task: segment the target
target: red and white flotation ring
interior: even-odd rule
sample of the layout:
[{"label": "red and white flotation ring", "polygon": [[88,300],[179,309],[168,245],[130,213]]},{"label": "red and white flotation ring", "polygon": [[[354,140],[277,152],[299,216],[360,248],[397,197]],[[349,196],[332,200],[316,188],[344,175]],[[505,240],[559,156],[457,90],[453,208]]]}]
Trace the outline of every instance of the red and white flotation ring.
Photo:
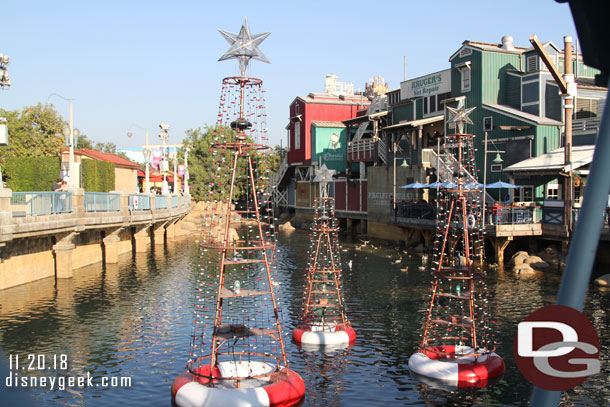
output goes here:
[{"label": "red and white flotation ring", "polygon": [[501,376],[505,370],[505,364],[501,357],[493,352],[485,353],[479,348],[479,356],[475,357],[473,348],[465,346],[457,346],[445,345],[443,346],[430,347],[423,351],[419,351],[412,355],[408,363],[409,369],[416,374],[441,381],[456,387],[477,387],[482,383],[487,383],[487,380]]},{"label": "red and white flotation ring", "polygon": [[[305,386],[303,380],[296,372],[286,368],[274,373],[276,367],[267,363],[258,361],[248,361],[236,362],[228,361],[219,363],[210,376],[210,365],[204,365],[196,369],[197,376],[188,371],[179,376],[172,385],[172,400],[178,407],[238,406],[243,407],[287,407],[296,404],[305,396]],[[214,387],[209,387],[210,377],[254,377],[258,376],[261,378],[240,380],[240,388],[234,387],[235,380],[217,380],[213,379]]]},{"label": "red and white flotation ring", "polygon": [[325,326],[314,324],[301,324],[294,329],[292,333],[293,339],[298,343],[314,345],[333,345],[348,344],[356,340],[356,336],[355,330],[351,326],[337,325],[325,325]]}]

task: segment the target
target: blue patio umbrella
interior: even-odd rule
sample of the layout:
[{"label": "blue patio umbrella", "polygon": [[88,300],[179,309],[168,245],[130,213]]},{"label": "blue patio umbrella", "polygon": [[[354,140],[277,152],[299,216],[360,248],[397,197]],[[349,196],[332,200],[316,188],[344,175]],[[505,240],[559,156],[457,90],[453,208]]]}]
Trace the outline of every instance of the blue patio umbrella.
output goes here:
[{"label": "blue patio umbrella", "polygon": [[486,185],[486,188],[497,188],[502,189],[502,188],[506,189],[510,189],[519,188],[519,186],[501,181],[499,181],[489,184]]},{"label": "blue patio umbrella", "polygon": [[433,183],[428,184],[427,183],[426,188],[431,188],[435,189],[439,187],[443,187],[442,183],[437,182],[433,182]]},{"label": "blue patio umbrella", "polygon": [[[519,186],[501,181],[499,181],[486,185],[486,188],[498,188],[499,190],[499,196],[502,200],[501,189],[512,189],[519,188]],[[509,202],[508,198],[506,202]]]},{"label": "blue patio umbrella", "polygon": [[467,189],[481,189],[483,188],[483,184],[473,181],[468,183],[467,183],[463,186]]},{"label": "blue patio umbrella", "polygon": [[415,182],[413,183],[401,186],[399,188],[409,189],[414,188],[416,189],[425,188],[427,187],[427,185],[419,182]]}]

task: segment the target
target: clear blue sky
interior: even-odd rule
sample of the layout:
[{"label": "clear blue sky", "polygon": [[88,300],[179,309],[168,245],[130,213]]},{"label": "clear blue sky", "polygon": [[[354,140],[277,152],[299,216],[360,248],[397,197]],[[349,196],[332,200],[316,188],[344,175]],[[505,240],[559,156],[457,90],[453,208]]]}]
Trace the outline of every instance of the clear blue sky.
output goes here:
[{"label": "clear blue sky", "polygon": [[[262,78],[267,94],[268,125],[273,146],[285,138],[285,126],[288,121],[288,106],[296,96],[323,91],[325,73],[338,74],[339,81],[354,83],[355,89],[362,89],[372,75],[382,75],[392,90],[398,88],[403,78],[403,56],[407,56],[407,77],[411,78],[449,68],[448,58],[466,40],[499,43],[503,34],[513,35],[516,46],[529,46],[528,35],[536,33],[542,42],[551,41],[562,48],[563,35],[577,36],[568,5],[549,0],[477,1],[316,1],[293,2],[279,1],[69,1],[7,1],[2,4],[0,51],[11,58],[9,70],[13,86],[0,92],[0,107],[11,110],[46,101],[51,93],[74,99],[75,126],[95,141],[112,141],[119,147],[134,147],[144,143],[144,132],[132,123],[149,129],[152,142],[157,142],[158,123],[170,123],[170,142],[181,142],[186,129],[215,123],[222,78],[237,74],[237,60],[216,62],[229,46],[216,29],[238,32],[246,15],[253,33],[272,32],[259,47],[272,64],[252,61],[249,75]],[[67,120],[68,102],[53,96],[50,101]],[[128,139],[125,134],[131,128],[135,138]]]}]

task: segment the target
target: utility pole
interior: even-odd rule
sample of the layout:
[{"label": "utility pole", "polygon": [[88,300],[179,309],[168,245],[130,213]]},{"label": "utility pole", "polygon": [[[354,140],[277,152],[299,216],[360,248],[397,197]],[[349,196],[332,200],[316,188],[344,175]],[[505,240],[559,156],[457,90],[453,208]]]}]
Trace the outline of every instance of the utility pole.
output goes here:
[{"label": "utility pole", "polygon": [[568,238],[573,228],[572,221],[572,205],[573,195],[572,170],[571,166],[572,162],[571,152],[572,148],[572,117],[574,109],[574,99],[577,94],[577,87],[574,77],[572,66],[572,36],[564,36],[564,75],[562,76],[542,45],[536,35],[530,35],[530,41],[549,70],[560,90],[564,102],[564,169],[565,175],[563,192],[564,198],[564,225],[566,226]]},{"label": "utility pole", "polygon": [[569,237],[573,229],[572,219],[573,193],[572,168],[572,123],[574,107],[574,97],[576,93],[576,84],[574,80],[572,65],[572,36],[564,36],[564,79],[568,88],[567,92],[564,96],[565,119],[565,135],[564,158],[564,167],[568,172],[564,184],[564,208],[565,224],[567,228],[568,235]]}]

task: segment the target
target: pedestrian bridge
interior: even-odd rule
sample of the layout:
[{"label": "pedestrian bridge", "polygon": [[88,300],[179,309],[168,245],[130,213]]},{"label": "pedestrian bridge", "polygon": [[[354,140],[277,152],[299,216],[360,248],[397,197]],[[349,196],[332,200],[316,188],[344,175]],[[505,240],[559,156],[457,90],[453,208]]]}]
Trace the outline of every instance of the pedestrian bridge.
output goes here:
[{"label": "pedestrian bridge", "polygon": [[9,189],[0,189],[0,290],[51,276],[58,278],[72,278],[74,269],[101,261],[116,263],[120,254],[133,251],[145,252],[151,244],[163,244],[165,240],[174,238],[175,224],[191,210],[190,196],[172,195],[129,194],[121,192],[102,193],[86,192],[82,189],[68,192],[13,192]]}]

